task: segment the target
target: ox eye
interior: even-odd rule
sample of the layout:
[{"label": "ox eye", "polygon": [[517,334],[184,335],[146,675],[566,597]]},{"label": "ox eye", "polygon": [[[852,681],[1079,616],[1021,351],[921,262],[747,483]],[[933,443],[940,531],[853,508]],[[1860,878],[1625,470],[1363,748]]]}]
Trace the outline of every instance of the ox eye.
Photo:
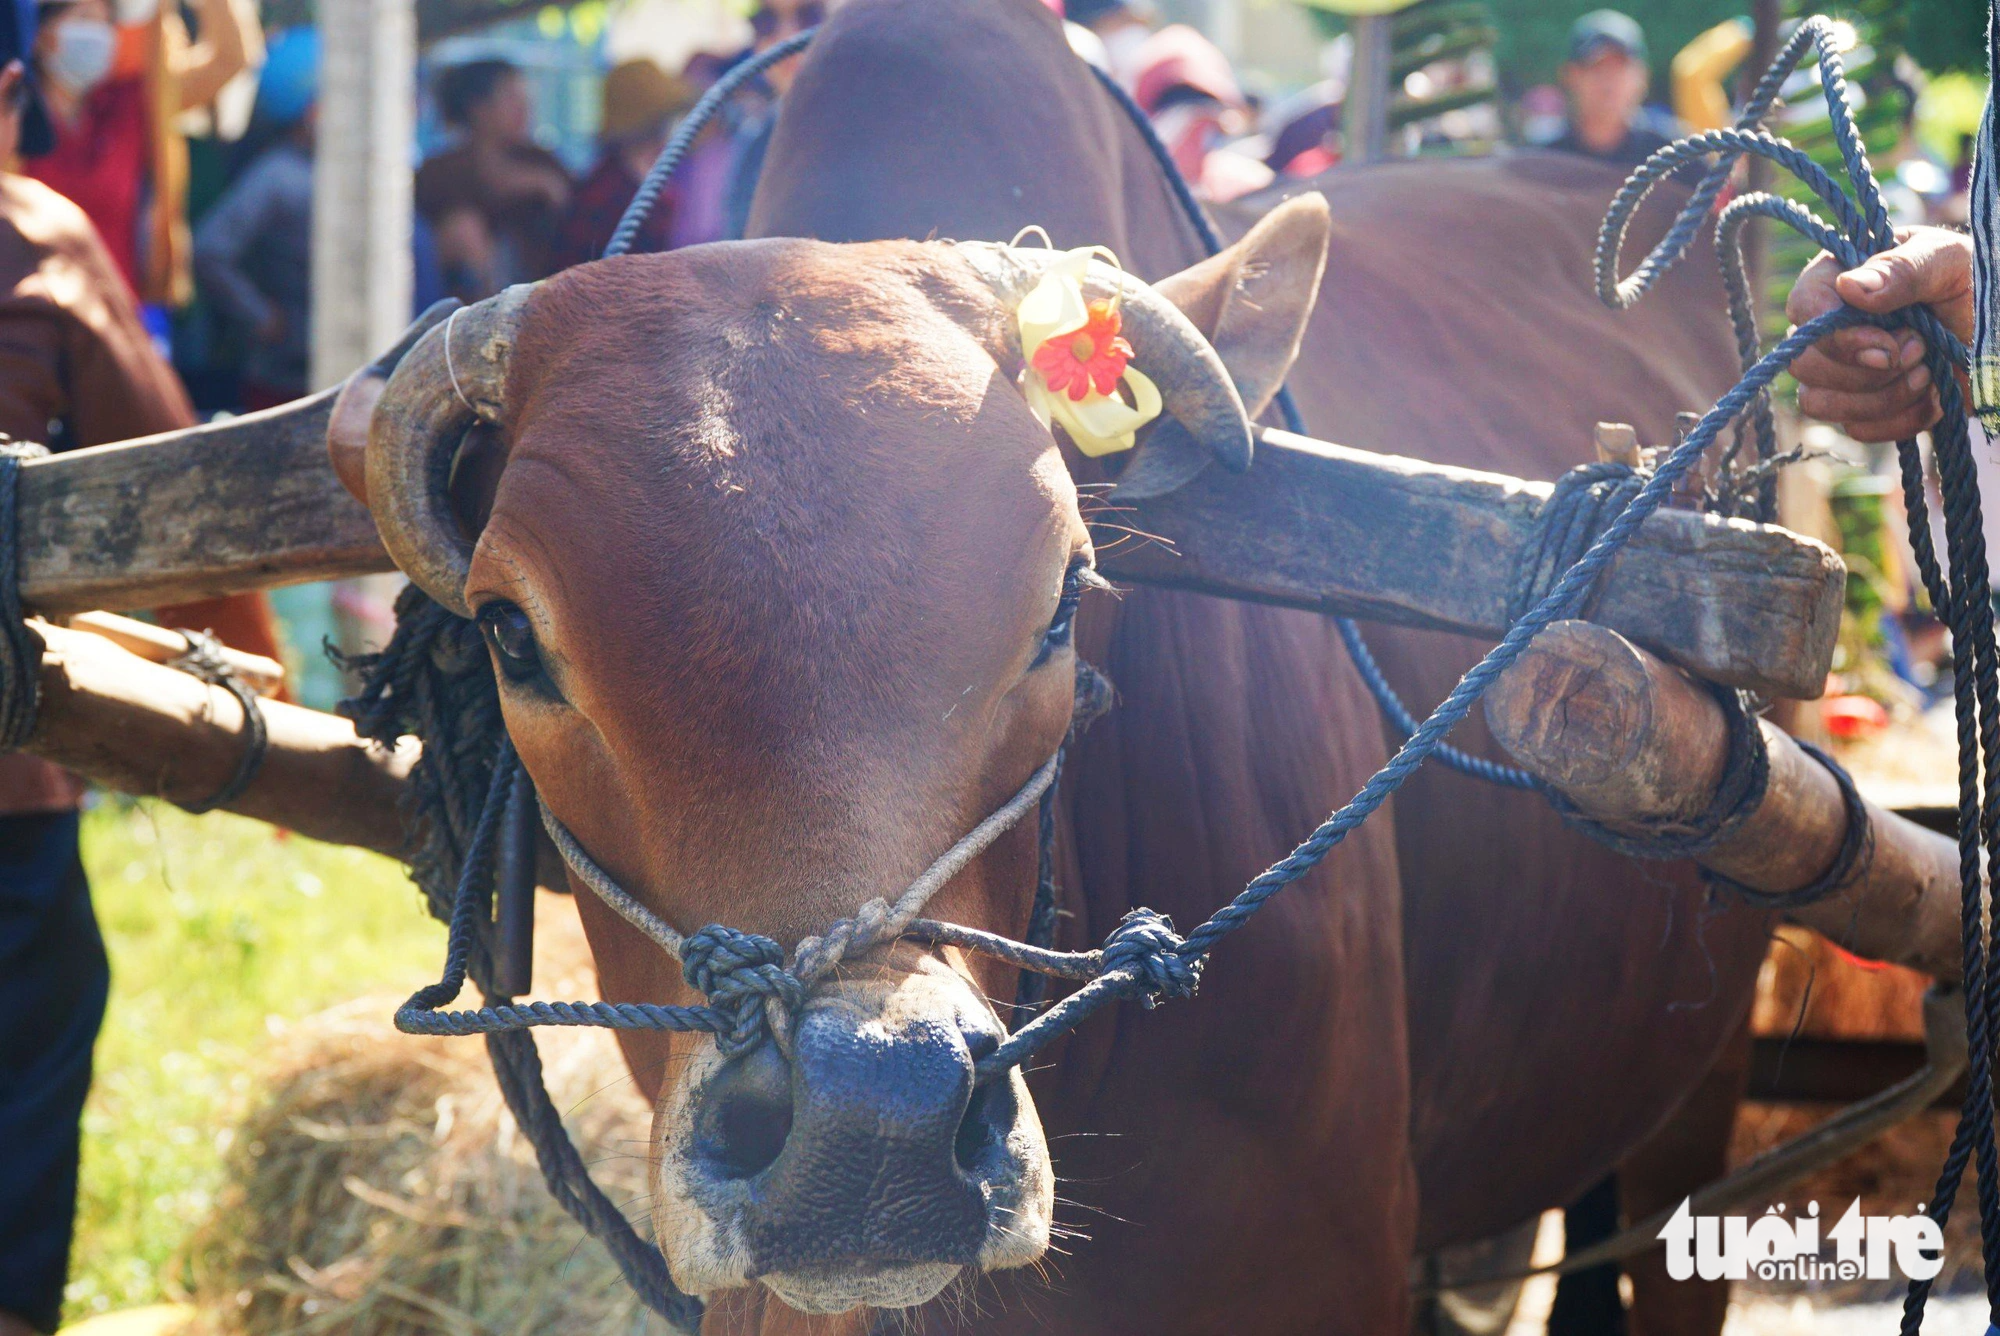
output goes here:
[{"label": "ox eye", "polygon": [[1069,646],[1073,636],[1075,617],[1084,589],[1102,584],[1102,580],[1086,562],[1080,559],[1071,564],[1065,572],[1056,611],[1042,638],[1036,657],[1031,667],[1038,667],[1050,659],[1056,652]]},{"label": "ox eye", "polygon": [[507,602],[494,602],[482,607],[477,614],[478,624],[483,637],[491,648],[504,674],[510,681],[522,682],[537,678],[542,674],[541,664],[531,624],[525,612],[517,605]]}]

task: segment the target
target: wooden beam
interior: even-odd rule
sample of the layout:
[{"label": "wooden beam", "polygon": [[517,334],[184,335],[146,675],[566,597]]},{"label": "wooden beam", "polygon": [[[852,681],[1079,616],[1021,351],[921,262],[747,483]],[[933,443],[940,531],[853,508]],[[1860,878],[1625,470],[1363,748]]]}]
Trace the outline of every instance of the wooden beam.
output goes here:
[{"label": "wooden beam", "polygon": [[[1504,633],[1516,569],[1551,485],[1358,450],[1262,428],[1255,465],[1244,475],[1209,469],[1182,490],[1113,514],[1115,521],[1167,541],[1123,543],[1102,562],[1112,578],[1494,638]],[[1705,679],[1798,699],[1821,695],[1838,629],[1845,568],[1829,547],[1786,530],[1674,509],[1651,515],[1604,580],[1588,615]]]},{"label": "wooden beam", "polygon": [[[1369,453],[1267,429],[1254,467],[1242,476],[1211,469],[1181,491],[1115,513],[1114,519],[1167,541],[1124,543],[1104,557],[1111,578],[1493,638],[1504,632],[1515,569],[1550,485]],[[216,425],[30,461],[22,470],[19,510],[24,603],[50,616],[97,608],[130,609],[247,589],[390,570],[368,514],[337,482],[326,453],[332,393]],[[1704,678],[1796,698],[1820,694],[1837,630],[1844,569],[1827,547],[1784,530],[1678,511],[1653,515],[1605,580],[1590,616]]]},{"label": "wooden beam", "polygon": [[[242,708],[231,694],[178,670],[154,664],[88,632],[36,623],[46,646],[40,673],[41,702],[35,730],[23,748],[115,790],[187,803],[215,794],[235,773],[244,747]],[[229,810],[299,831],[314,838],[400,856],[405,845],[399,803],[418,747],[411,743],[390,754],[356,737],[350,721],[301,707],[268,700],[262,703],[268,738],[267,758]]]},{"label": "wooden beam", "polygon": [[17,497],[22,599],[31,610],[57,616],[97,608],[129,610],[258,588],[392,570],[368,512],[339,486],[328,460],[325,429],[335,394],[329,390],[299,403],[211,425],[34,460],[23,468]]},{"label": "wooden beam", "polygon": [[[1485,717],[1496,740],[1528,771],[1552,785],[1589,817],[1628,831],[1643,823],[1692,821],[1708,808],[1722,777],[1728,749],[1728,728],[1714,695],[1610,630],[1583,621],[1557,622],[1536,638],[1485,695]],[[1862,956],[1908,966],[1950,983],[1962,977],[1957,843],[1863,800],[1871,835],[1866,854],[1832,895],[1791,909],[1787,916]],[[1763,796],[1741,825],[1698,858],[1700,864],[1761,892],[1784,895],[1810,885],[1832,868],[1847,831],[1847,814],[1834,776],[1785,733],[1759,720],[1769,758],[1769,779]]]},{"label": "wooden beam", "polygon": [[[171,666],[191,649],[188,638],[179,630],[110,613],[95,611],[76,614],[68,623],[71,629],[90,632],[149,662]],[[278,696],[284,685],[284,665],[268,657],[242,651],[217,643],[212,647],[222,662],[239,679],[260,697]]]}]

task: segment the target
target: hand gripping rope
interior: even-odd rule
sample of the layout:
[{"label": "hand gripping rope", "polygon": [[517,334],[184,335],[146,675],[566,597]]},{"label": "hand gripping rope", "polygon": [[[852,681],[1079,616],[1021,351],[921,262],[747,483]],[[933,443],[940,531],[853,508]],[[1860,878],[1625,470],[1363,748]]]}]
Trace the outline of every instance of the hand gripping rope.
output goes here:
[{"label": "hand gripping rope", "polygon": [[[994,1079],[1117,998],[1156,1002],[1193,996],[1209,953],[1279,891],[1304,876],[1375,812],[1427,758],[1449,754],[1443,739],[1540,630],[1581,610],[1604,569],[1729,425],[1747,416],[1763,463],[1770,459],[1766,396],[1771,383],[1801,352],[1835,330],[1864,323],[1922,333],[1945,413],[1936,435],[1951,570],[1941,573],[1930,539],[1921,463],[1912,442],[1899,449],[1919,573],[1954,638],[1961,769],[1961,859],[1965,892],[1965,985],[1972,1056],[1967,1110],[1929,1211],[1942,1224],[1966,1162],[1977,1159],[1989,1287],[2000,1272],[2000,1196],[1992,1124],[1992,1021],[1981,920],[1980,857],[2000,857],[2000,686],[1977,495],[1955,369],[1965,350],[1924,308],[1881,318],[1844,307],[1805,323],[1760,357],[1734,244],[1749,216],[1771,217],[1798,229],[1850,266],[1895,244],[1846,102],[1844,76],[1829,23],[1814,18],[1795,31],[1733,129],[1691,137],[1658,151],[1618,193],[1601,233],[1597,262],[1599,293],[1615,306],[1630,305],[1687,252],[1736,160],[1751,153],[1791,170],[1835,215],[1832,223],[1772,195],[1748,195],[1726,208],[1717,226],[1746,373],[1640,484],[1618,488],[1623,505],[1426,720],[1390,711],[1408,738],[1349,802],[1184,938],[1162,914],[1134,908],[1096,951],[1070,952],[918,917],[929,893],[1030,808],[1041,808],[1045,851],[1058,754],[891,904],[877,899],[786,957],[771,939],[714,925],[684,936],[638,904],[549,813],[544,822],[572,868],[619,912],[683,962],[685,976],[708,1000],[702,1007],[500,1002],[474,1012],[441,1012],[469,976],[484,983],[497,825],[520,766],[501,727],[477,633],[419,596],[407,595],[390,648],[364,662],[369,684],[352,709],[370,737],[416,731],[427,743],[417,798],[436,830],[416,865],[421,882],[453,926],[445,976],[398,1012],[398,1026],[424,1033],[487,1033],[510,1105],[524,1122],[558,1198],[610,1248],[648,1305],[689,1330],[702,1306],[674,1288],[659,1257],[590,1183],[541,1085],[528,1028],[553,1024],[712,1031],[725,1052],[741,1052],[768,1037],[783,1047],[791,1011],[842,954],[901,937],[970,949],[1081,986],[1018,1029],[977,1067],[978,1080]],[[1797,149],[1759,127],[1780,83],[1813,46],[1854,200]],[[705,94],[660,155],[606,253],[624,253],[657,193],[709,117],[734,88],[808,44],[809,31],[745,63]],[[1616,274],[1619,248],[1633,211],[1660,179],[1715,157],[1667,236],[1625,280]],[[1903,1330],[1917,1330],[1928,1284],[1913,1284]],[[1208,245],[1218,241],[1184,189],[1182,202]],[[1371,659],[1343,630],[1366,676]]]}]

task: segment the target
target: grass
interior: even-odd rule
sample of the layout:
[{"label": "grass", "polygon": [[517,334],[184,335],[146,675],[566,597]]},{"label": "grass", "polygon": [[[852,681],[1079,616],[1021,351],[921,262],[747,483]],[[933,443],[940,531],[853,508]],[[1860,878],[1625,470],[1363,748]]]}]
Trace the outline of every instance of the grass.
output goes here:
[{"label": "grass", "polygon": [[67,1313],[70,1319],[158,1300],[169,1293],[169,1266],[214,1199],[233,1126],[248,1100],[259,1055],[294,1019],[365,992],[405,992],[434,977],[442,959],[443,929],[424,914],[416,891],[395,863],[375,855],[282,835],[264,824],[220,814],[194,818],[164,804],[105,801],[85,817],[82,846],[114,972],[109,1011],[96,1052],[96,1081],[87,1107],[76,1243]]}]

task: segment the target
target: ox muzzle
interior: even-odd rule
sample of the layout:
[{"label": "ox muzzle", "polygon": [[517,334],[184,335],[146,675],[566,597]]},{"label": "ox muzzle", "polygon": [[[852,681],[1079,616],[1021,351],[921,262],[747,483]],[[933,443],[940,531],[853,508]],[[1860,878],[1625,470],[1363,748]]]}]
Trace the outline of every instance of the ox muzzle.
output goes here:
[{"label": "ox muzzle", "polygon": [[685,1086],[684,1109],[664,1109],[655,1184],[662,1205],[684,1201],[694,1212],[663,1211],[661,1240],[676,1268],[695,1287],[760,1280],[795,1309],[823,1313],[924,1303],[965,1269],[993,1269],[1032,1260],[1045,1246],[1054,1185],[1042,1132],[1018,1071],[979,1084],[973,1067],[1004,1038],[996,1017],[965,980],[937,959],[901,946],[888,961],[851,966],[806,1002],[793,1023],[789,1057],[769,1042],[731,1059],[719,1057]]}]

